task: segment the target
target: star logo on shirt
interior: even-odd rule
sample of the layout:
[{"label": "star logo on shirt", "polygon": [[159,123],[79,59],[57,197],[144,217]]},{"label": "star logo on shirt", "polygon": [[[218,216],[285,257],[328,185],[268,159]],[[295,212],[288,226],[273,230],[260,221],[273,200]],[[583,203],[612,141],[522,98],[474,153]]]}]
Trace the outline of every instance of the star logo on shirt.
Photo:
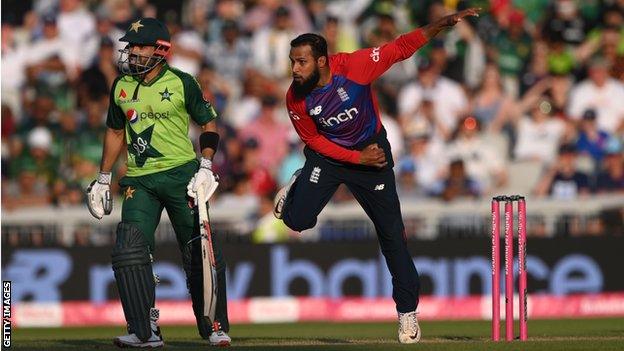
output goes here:
[{"label": "star logo on shirt", "polygon": [[128,186],[125,191],[125,200],[132,199],[134,194],[136,190],[137,189],[134,189],[130,186]]},{"label": "star logo on shirt", "polygon": [[148,158],[156,158],[164,156],[155,148],[151,144],[151,139],[154,127],[154,124],[139,133],[137,133],[129,126],[130,142],[128,146],[128,152],[135,157],[135,162],[138,167],[143,167],[145,164]]},{"label": "star logo on shirt", "polygon": [[168,88],[166,87],[164,91],[159,93],[161,96],[161,101],[162,101],[166,100],[171,101],[171,96],[175,93],[172,93],[168,92]]},{"label": "star logo on shirt", "polygon": [[138,33],[140,28],[145,26],[140,23],[140,20],[137,21],[132,23],[131,26],[130,31],[133,31]]}]

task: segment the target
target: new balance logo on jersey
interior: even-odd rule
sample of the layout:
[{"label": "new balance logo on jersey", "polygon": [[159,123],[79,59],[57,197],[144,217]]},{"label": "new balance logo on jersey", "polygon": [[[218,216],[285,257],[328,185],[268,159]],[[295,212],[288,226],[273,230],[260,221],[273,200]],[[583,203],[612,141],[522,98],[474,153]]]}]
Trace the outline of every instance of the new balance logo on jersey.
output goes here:
[{"label": "new balance logo on jersey", "polygon": [[341,87],[337,89],[337,92],[342,102],[349,100],[349,96],[345,90],[345,89]]},{"label": "new balance logo on jersey", "polygon": [[345,109],[344,112],[340,113],[336,116],[327,118],[320,118],[319,121],[320,124],[326,127],[331,127],[347,121],[352,119],[357,116],[358,112],[357,108],[354,107],[350,109]]},{"label": "new balance logo on jersey", "polygon": [[380,48],[378,47],[374,47],[376,48],[373,48],[371,53],[370,56],[374,62],[379,62],[380,58]]},{"label": "new balance logo on jersey", "polygon": [[379,191],[384,190],[385,186],[385,184],[380,184],[376,185],[374,189],[375,191]]},{"label": "new balance logo on jersey", "polygon": [[320,105],[314,108],[309,110],[309,114],[310,116],[314,116],[319,115],[322,111],[322,106]]},{"label": "new balance logo on jersey", "polygon": [[319,167],[314,167],[312,172],[310,176],[310,182],[314,183],[318,183],[320,176],[321,168]]}]

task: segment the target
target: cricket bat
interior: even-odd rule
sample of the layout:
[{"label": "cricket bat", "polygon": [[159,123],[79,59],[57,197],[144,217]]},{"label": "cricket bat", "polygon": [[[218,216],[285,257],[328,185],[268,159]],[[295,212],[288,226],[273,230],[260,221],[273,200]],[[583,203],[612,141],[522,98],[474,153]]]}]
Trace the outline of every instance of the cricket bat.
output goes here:
[{"label": "cricket bat", "polygon": [[[204,316],[208,318],[211,324],[215,321],[217,294],[217,278],[216,265],[213,248],[210,224],[208,214],[207,203],[202,201],[198,201],[199,221],[202,259],[203,281]],[[197,199],[204,199],[204,190],[201,186],[197,192]]]}]

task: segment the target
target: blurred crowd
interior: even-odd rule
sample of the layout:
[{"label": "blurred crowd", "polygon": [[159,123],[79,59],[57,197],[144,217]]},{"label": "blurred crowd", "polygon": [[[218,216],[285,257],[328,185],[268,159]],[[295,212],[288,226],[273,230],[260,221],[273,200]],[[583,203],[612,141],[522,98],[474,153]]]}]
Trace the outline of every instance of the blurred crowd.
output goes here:
[{"label": "blurred crowd", "polygon": [[[222,181],[215,200],[220,205],[258,211],[260,216],[271,213],[272,194],[303,164],[302,145],[289,122],[283,96],[290,83],[289,41],[301,32],[319,32],[327,38],[331,53],[381,46],[402,33],[467,7],[482,7],[481,17],[463,22],[430,42],[411,58],[396,65],[375,83],[383,121],[391,142],[399,191],[403,199],[440,198],[447,201],[465,197],[476,198],[506,191],[567,200],[599,193],[624,193],[624,0],[510,0],[438,1],[416,0],[389,1],[371,0],[199,0],[171,1],[127,0],[36,0],[32,1],[2,1],[2,206],[4,210],[40,205],[69,206],[83,204],[85,187],[95,178],[99,168],[110,85],[117,75],[118,40],[133,21],[141,17],[158,17],[166,23],[172,35],[173,50],[168,58],[170,65],[197,76],[206,97],[218,110],[222,144],[213,166]],[[351,195],[342,187],[332,201],[351,201]],[[124,160],[120,160],[113,174],[116,180],[124,175]],[[199,129],[192,127],[191,138],[196,142]]]}]

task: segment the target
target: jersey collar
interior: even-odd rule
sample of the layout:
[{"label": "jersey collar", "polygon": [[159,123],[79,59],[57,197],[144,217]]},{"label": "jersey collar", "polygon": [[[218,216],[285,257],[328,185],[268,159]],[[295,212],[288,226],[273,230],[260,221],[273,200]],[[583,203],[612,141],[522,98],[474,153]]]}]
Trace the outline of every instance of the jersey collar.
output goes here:
[{"label": "jersey collar", "polygon": [[159,73],[150,83],[146,83],[136,76],[133,76],[133,80],[140,81],[140,84],[144,86],[151,86],[159,80],[169,69],[169,67],[166,61],[164,62],[163,63],[162,68]]}]

